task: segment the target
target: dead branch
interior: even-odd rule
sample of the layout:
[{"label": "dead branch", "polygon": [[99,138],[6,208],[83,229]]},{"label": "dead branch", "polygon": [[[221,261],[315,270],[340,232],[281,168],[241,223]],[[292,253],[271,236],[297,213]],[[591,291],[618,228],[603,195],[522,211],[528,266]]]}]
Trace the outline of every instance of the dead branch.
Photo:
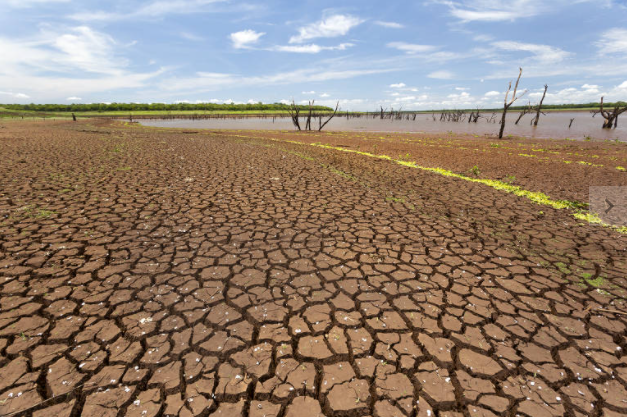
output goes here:
[{"label": "dead branch", "polygon": [[334,118],[337,113],[339,109],[339,100],[336,105],[336,107],[334,111],[326,121],[322,124],[320,126],[318,130],[320,131]]},{"label": "dead branch", "polygon": [[539,121],[541,110],[543,103],[544,100],[548,89],[548,85],[546,83],[545,86],[544,92],[542,98],[539,103],[537,107],[537,110],[536,117],[533,123],[534,126],[537,126]]},{"label": "dead branch", "polygon": [[517,93],[520,80],[523,70],[522,68],[519,68],[519,75],[516,82],[512,96],[511,100],[508,101],[512,85],[512,82],[510,81],[505,97],[504,103],[504,107],[501,120],[501,127],[499,133],[499,140],[503,137],[506,121],[506,116],[507,112],[512,105],[519,99],[526,94],[526,90],[519,96]]},{"label": "dead branch", "polygon": [[299,121],[299,117],[300,109],[295,104],[294,100],[293,99],[291,105],[288,109],[294,125],[297,129],[299,131],[301,131],[300,123]]},{"label": "dead branch", "polygon": [[515,123],[515,125],[518,125],[523,116],[529,113],[533,110],[533,108],[530,102],[529,102],[527,106],[521,111],[518,118]]},{"label": "dead branch", "polygon": [[617,127],[618,120],[618,116],[627,110],[627,105],[621,109],[620,104],[616,103],[614,109],[610,111],[604,109],[604,97],[601,97],[600,106],[600,111],[593,111],[593,117],[597,114],[601,114],[604,119],[603,128],[608,128]]},{"label": "dead branch", "polygon": [[309,108],[308,117],[307,117],[305,130],[312,130],[311,125],[312,111],[312,107],[315,101],[316,100],[313,100],[308,102]]}]

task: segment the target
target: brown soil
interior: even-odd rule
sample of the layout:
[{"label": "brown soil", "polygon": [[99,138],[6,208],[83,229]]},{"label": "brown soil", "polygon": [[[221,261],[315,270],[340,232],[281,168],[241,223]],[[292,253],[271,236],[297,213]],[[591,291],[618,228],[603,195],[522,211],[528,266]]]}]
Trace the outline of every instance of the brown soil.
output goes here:
[{"label": "brown soil", "polygon": [[[318,143],[376,154],[387,155],[395,159],[414,161],[420,166],[442,168],[467,176],[500,180],[533,191],[543,192],[554,198],[587,203],[589,186],[627,186],[627,171],[619,170],[619,166],[627,170],[627,144],[617,142],[588,142],[565,140],[550,140],[477,137],[460,134],[442,134],[339,132],[234,131],[214,132],[210,133],[297,141],[305,143]],[[480,172],[472,172],[475,165]]]},{"label": "brown soil", "polygon": [[[167,415],[198,416],[360,416],[623,415],[627,413],[627,267],[627,237],[601,227],[578,223],[567,211],[549,209],[489,187],[402,166],[387,161],[322,148],[241,136],[277,136],[281,133],[168,131],[102,122],[15,122],[0,127],[0,415],[66,416]],[[410,153],[418,163],[463,171],[475,164],[488,176],[506,168],[523,185],[562,198],[583,200],[587,170],[613,185],[625,178],[609,169],[512,156],[504,147],[524,148],[527,142],[503,141],[504,148],[492,148],[487,140],[426,138],[411,134],[412,140],[372,139],[327,132],[321,136],[285,134],[281,138],[349,146],[390,155]],[[624,164],[625,149],[610,144],[564,143],[602,163]],[[542,142],[544,150],[563,142]],[[464,163],[464,155],[483,158]]]}]

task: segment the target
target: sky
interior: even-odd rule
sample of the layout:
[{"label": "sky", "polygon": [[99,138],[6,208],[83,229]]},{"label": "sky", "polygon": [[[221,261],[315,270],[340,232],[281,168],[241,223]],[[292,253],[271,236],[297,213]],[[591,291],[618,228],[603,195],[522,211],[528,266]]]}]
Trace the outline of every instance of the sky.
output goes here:
[{"label": "sky", "polygon": [[597,101],[604,95],[606,101],[627,100],[627,0],[418,0],[408,1],[246,0],[0,0],[0,103],[190,102],[241,103],[308,102],[333,106],[338,100],[342,109],[374,111],[380,107],[408,110],[502,106],[509,81],[517,79],[519,66],[523,68],[518,104],[536,103],[546,84],[550,85],[545,103],[583,103]]}]

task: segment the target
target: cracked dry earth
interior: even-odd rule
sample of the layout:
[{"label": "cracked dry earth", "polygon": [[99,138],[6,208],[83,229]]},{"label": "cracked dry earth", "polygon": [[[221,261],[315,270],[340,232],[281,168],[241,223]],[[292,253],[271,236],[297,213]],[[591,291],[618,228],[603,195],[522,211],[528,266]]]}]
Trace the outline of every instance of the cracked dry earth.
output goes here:
[{"label": "cracked dry earth", "polygon": [[571,216],[483,186],[360,156],[319,148],[190,132],[126,127],[109,123],[5,122],[0,137],[0,415],[65,416],[359,416],[560,416],[615,416],[627,414],[626,262],[624,237],[608,229],[578,223]]}]

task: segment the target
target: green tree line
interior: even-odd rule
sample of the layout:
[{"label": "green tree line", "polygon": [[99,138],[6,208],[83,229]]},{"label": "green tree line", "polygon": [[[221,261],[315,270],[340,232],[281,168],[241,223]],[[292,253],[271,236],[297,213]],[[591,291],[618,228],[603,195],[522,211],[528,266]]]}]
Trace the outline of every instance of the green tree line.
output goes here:
[{"label": "green tree line", "polygon": [[[261,103],[247,104],[183,103],[165,104],[167,103],[112,103],[108,104],[104,103],[80,104],[13,104],[1,105],[7,109],[21,111],[52,112],[74,112],[78,113],[82,112],[139,111],[263,111],[287,111],[291,105],[281,103],[265,104]],[[319,111],[334,111],[330,108],[325,106],[313,106],[313,109]],[[298,105],[302,109],[307,109],[310,107],[303,105]]]}]

